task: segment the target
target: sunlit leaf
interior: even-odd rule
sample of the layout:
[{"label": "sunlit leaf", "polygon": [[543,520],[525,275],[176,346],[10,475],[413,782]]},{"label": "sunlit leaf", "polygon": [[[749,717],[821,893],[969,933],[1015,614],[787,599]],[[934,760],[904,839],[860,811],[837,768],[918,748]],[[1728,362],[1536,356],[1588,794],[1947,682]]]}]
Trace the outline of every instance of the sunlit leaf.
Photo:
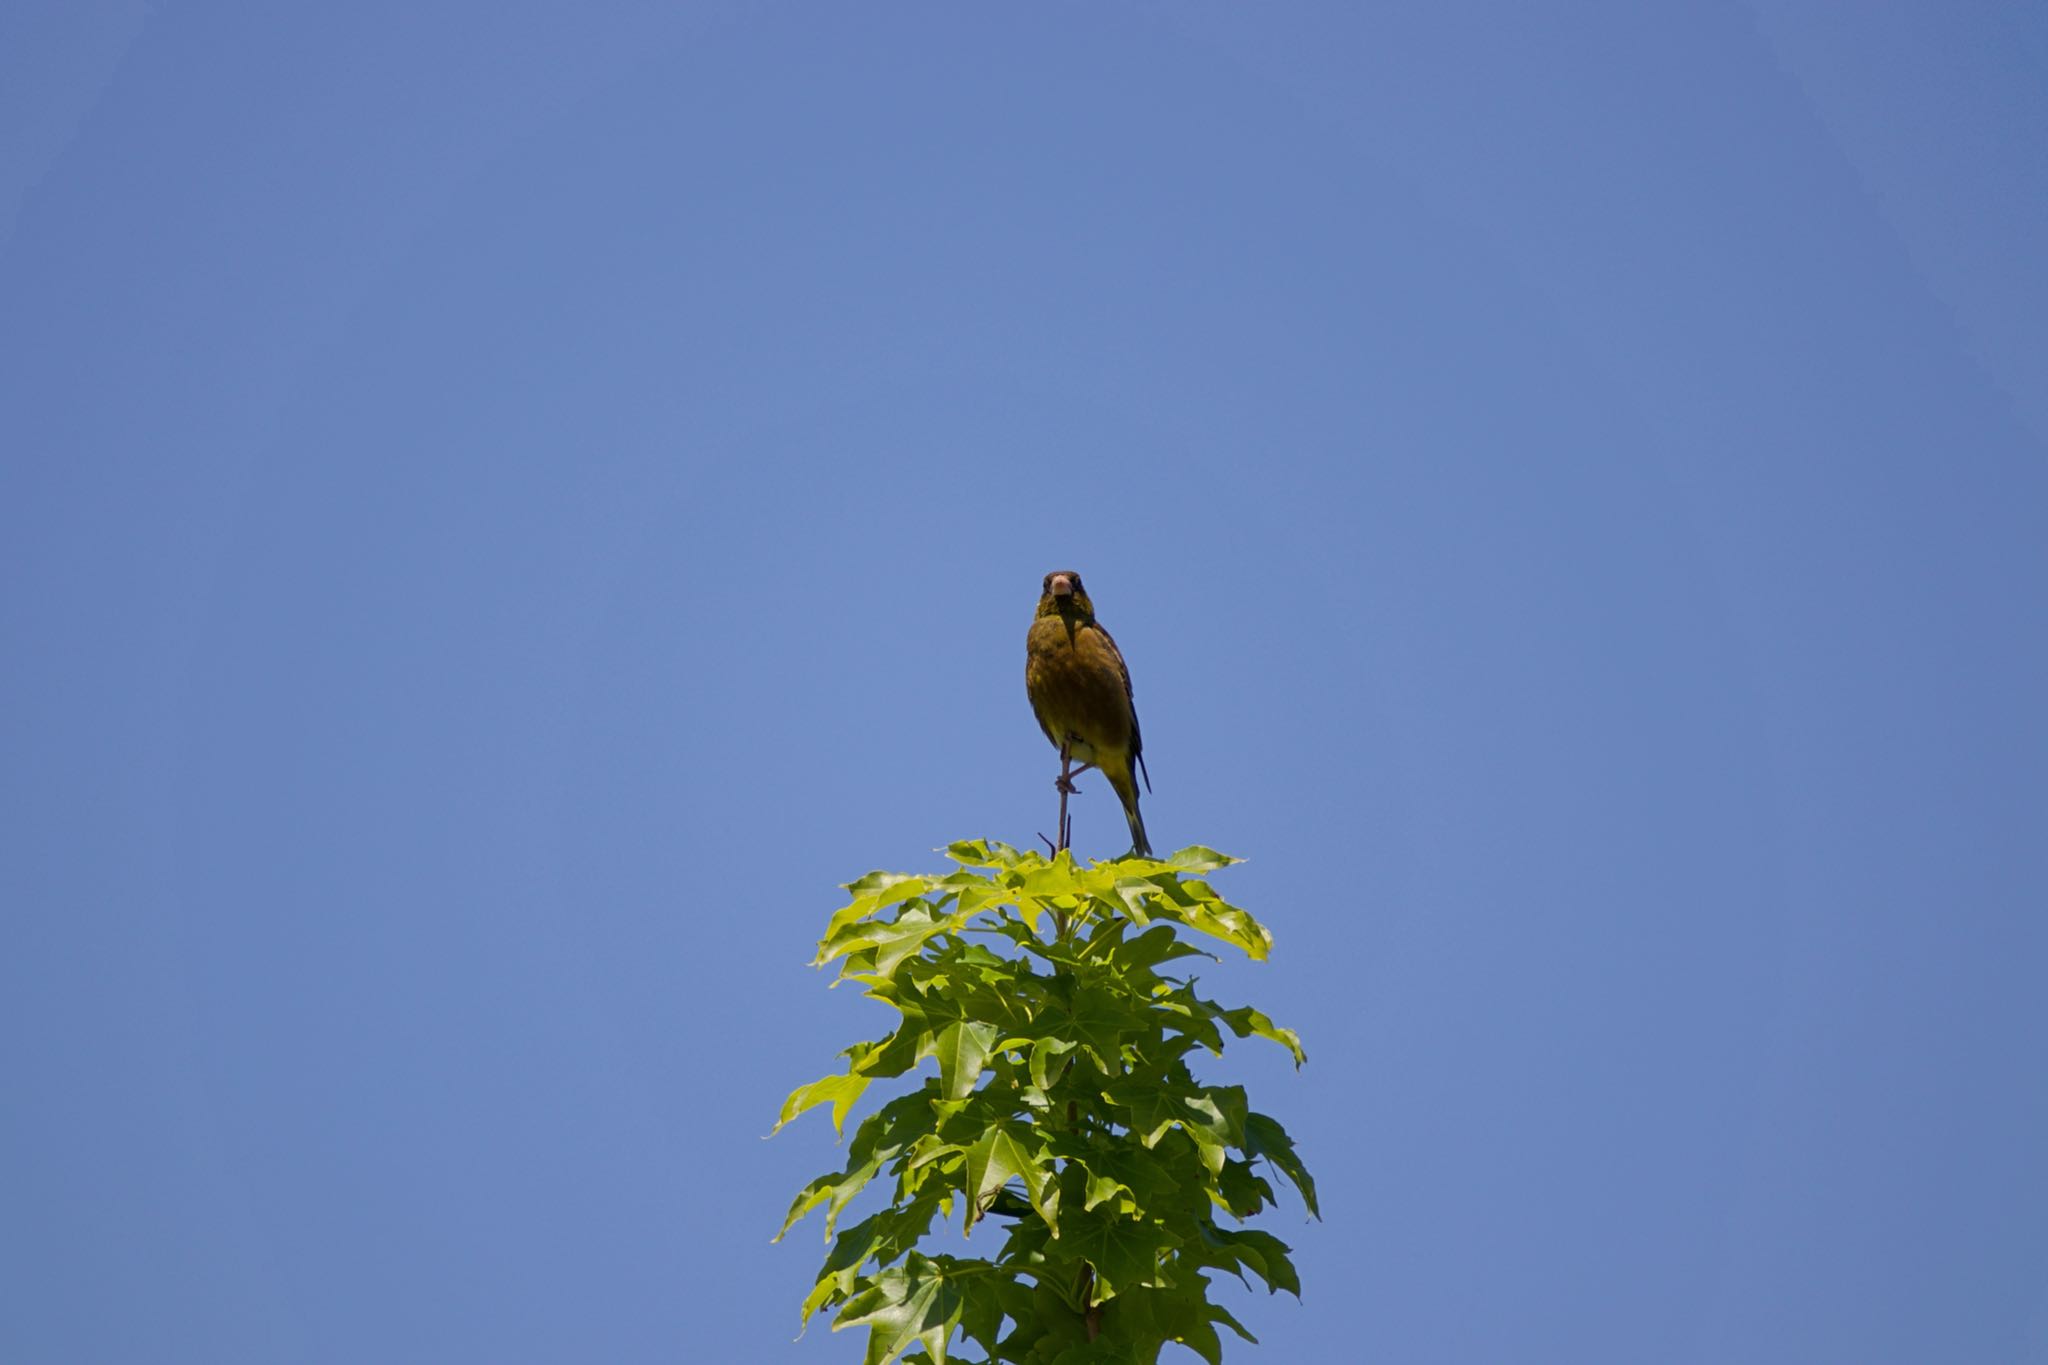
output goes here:
[{"label": "sunlit leaf", "polygon": [[1167,865],[1179,871],[1190,872],[1206,872],[1242,862],[1243,860],[1201,845],[1192,845],[1175,853],[1165,860]]},{"label": "sunlit leaf", "polygon": [[1026,1197],[1043,1217],[1045,1187],[1050,1175],[1031,1154],[1028,1138],[1013,1124],[990,1128],[967,1153],[965,1184],[970,1196],[968,1227],[972,1226],[995,1195],[1013,1178],[1021,1180],[1026,1189]]},{"label": "sunlit leaf", "polygon": [[947,1026],[936,1038],[935,1044],[943,1094],[950,1099],[963,1099],[971,1092],[979,1078],[998,1035],[995,1024],[957,1022]]},{"label": "sunlit leaf", "polygon": [[833,1106],[833,1120],[835,1131],[842,1131],[846,1113],[867,1087],[869,1080],[865,1075],[844,1074],[824,1077],[791,1093],[783,1105],[773,1131],[777,1131],[800,1114],[819,1104],[830,1102]]},{"label": "sunlit leaf", "polygon": [[842,1306],[833,1325],[834,1331],[864,1325],[871,1329],[863,1365],[888,1365],[913,1344],[923,1344],[928,1351],[932,1349],[932,1334],[939,1333],[941,1342],[959,1322],[964,1307],[960,1288],[939,1264],[913,1252],[903,1266],[884,1271]]}]

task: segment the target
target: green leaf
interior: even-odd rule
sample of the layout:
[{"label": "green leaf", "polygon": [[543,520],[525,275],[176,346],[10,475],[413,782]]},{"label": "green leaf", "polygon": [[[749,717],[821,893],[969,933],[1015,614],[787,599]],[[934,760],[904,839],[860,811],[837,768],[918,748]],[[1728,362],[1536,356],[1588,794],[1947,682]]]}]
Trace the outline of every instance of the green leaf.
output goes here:
[{"label": "green leaf", "polygon": [[847,1204],[879,1171],[885,1159],[878,1154],[842,1172],[819,1177],[811,1182],[792,1204],[779,1231],[771,1241],[780,1241],[792,1225],[821,1204],[828,1205],[823,1237],[830,1241],[839,1214]]},{"label": "green leaf", "polygon": [[1190,986],[1183,986],[1154,1000],[1155,1009],[1183,1016],[1168,1025],[1183,1032],[1188,1039],[1220,1055],[1223,1049],[1223,1038],[1213,1022],[1220,1013],[1214,1005],[1197,997]]},{"label": "green leaf", "polygon": [[934,1031],[918,1006],[888,1001],[904,1013],[903,1023],[881,1045],[871,1045],[852,1061],[852,1071],[872,1079],[899,1076],[913,1068],[922,1057],[930,1054]]},{"label": "green leaf", "polygon": [[816,962],[821,965],[838,957],[873,950],[873,965],[868,969],[874,976],[888,977],[907,958],[922,949],[928,939],[959,927],[953,916],[937,914],[934,905],[922,901],[904,906],[893,920],[863,920],[849,923],[832,933],[820,944]]},{"label": "green leaf", "polygon": [[1271,1234],[1255,1230],[1223,1230],[1210,1225],[1203,1228],[1203,1240],[1211,1250],[1214,1263],[1232,1269],[1240,1265],[1251,1270],[1265,1282],[1270,1293],[1285,1290],[1300,1298],[1300,1285],[1287,1246]]},{"label": "green leaf", "polygon": [[1204,1163],[1212,1177],[1221,1175],[1227,1158],[1226,1148],[1242,1145],[1243,1135],[1244,1095],[1236,1087],[1216,1087],[1183,1100],[1182,1127],[1200,1147]]},{"label": "green leaf", "polygon": [[1290,1051],[1294,1058],[1297,1069],[1306,1062],[1306,1055],[1298,1035],[1292,1030],[1278,1027],[1263,1013],[1249,1006],[1220,1012],[1219,1016],[1240,1037],[1256,1035],[1279,1043]]},{"label": "green leaf", "polygon": [[[1122,1195],[1131,1193],[1127,1185],[1113,1176],[1092,1174],[1088,1177],[1084,1202],[1084,1210],[1092,1210]],[[1113,1211],[1121,1213],[1129,1211],[1120,1207]]]},{"label": "green leaf", "polygon": [[1120,944],[1110,952],[1110,958],[1120,968],[1127,971],[1149,970],[1163,962],[1189,956],[1202,956],[1200,950],[1180,941],[1168,925],[1160,924],[1152,927],[1133,940]]},{"label": "green leaf", "polygon": [[779,1243],[793,1224],[824,1202],[836,1191],[842,1178],[837,1172],[816,1178],[800,1192],[792,1204],[780,1228],[771,1241]]},{"label": "green leaf", "polygon": [[935,1050],[939,1065],[942,1094],[949,1099],[964,1099],[972,1092],[999,1034],[995,1024],[957,1022],[947,1026],[935,1039]]},{"label": "green leaf", "polygon": [[1203,1173],[1193,1151],[1184,1146],[1178,1154],[1138,1146],[1117,1136],[1102,1134],[1087,1137],[1061,1136],[1051,1146],[1051,1150],[1070,1164],[1079,1166],[1086,1176],[1085,1200],[1091,1207],[1106,1200],[1097,1197],[1118,1189],[1129,1193],[1132,1209],[1119,1212],[1163,1212],[1192,1195],[1195,1206],[1202,1206],[1201,1196],[1192,1188],[1200,1185]]},{"label": "green leaf", "polygon": [[1031,896],[1042,898],[1072,897],[1081,889],[1077,886],[1078,873],[1070,851],[1063,849],[1053,861],[1028,869],[1018,882],[1018,889]]},{"label": "green leaf", "polygon": [[932,1082],[922,1088],[892,1100],[862,1121],[849,1145],[845,1170],[817,1178],[799,1194],[775,1239],[779,1241],[792,1224],[823,1203],[828,1206],[824,1234],[830,1240],[840,1212],[886,1163],[921,1142],[932,1139],[933,1117],[930,1099]]},{"label": "green leaf", "polygon": [[913,1252],[903,1266],[884,1271],[842,1306],[833,1324],[833,1331],[861,1325],[871,1329],[863,1365],[887,1365],[913,1344],[921,1344],[937,1361],[944,1362],[945,1343],[962,1316],[964,1301],[958,1282],[939,1263]]},{"label": "green leaf", "polygon": [[817,1282],[802,1308],[804,1323],[818,1308],[843,1300],[856,1291],[861,1281],[859,1269],[871,1260],[880,1265],[898,1260],[926,1234],[938,1208],[937,1199],[921,1199],[880,1211],[843,1232],[828,1253]]},{"label": "green leaf", "polygon": [[825,940],[830,941],[847,927],[891,905],[923,895],[931,884],[931,878],[875,871],[846,886],[854,899],[834,914],[828,922]]},{"label": "green leaf", "polygon": [[1149,1284],[1157,1277],[1159,1257],[1179,1240],[1156,1223],[1141,1218],[1127,1217],[1105,1207],[1090,1211],[1069,1212],[1059,1240],[1063,1251],[1084,1257],[1095,1270],[1095,1300],[1105,1300],[1127,1288]]},{"label": "green leaf", "polygon": [[785,1101],[771,1135],[805,1111],[819,1104],[829,1102],[833,1105],[833,1120],[836,1132],[843,1132],[843,1123],[848,1110],[866,1089],[870,1079],[865,1075],[844,1074],[825,1077],[797,1089]]},{"label": "green leaf", "polygon": [[1294,1185],[1311,1215],[1320,1219],[1314,1181],[1296,1153],[1293,1141],[1278,1122],[1263,1114],[1253,1113],[1246,1118],[1244,1150],[1249,1154],[1266,1158],[1282,1171]]},{"label": "green leaf", "polygon": [[1182,1110],[1179,1100],[1155,1087],[1140,1090],[1128,1096],[1123,1119],[1130,1131],[1147,1148],[1154,1146],[1166,1131],[1182,1120]]},{"label": "green leaf", "polygon": [[1217,1183],[1217,1197],[1220,1204],[1239,1219],[1248,1218],[1275,1200],[1271,1186],[1253,1170],[1249,1162],[1233,1159],[1227,1161]]},{"label": "green leaf", "polygon": [[1264,960],[1270,953],[1272,945],[1271,935],[1248,914],[1219,900],[1199,900],[1181,908],[1180,917],[1188,926],[1228,942],[1244,951],[1255,960]]},{"label": "green leaf", "polygon": [[876,870],[868,873],[843,887],[856,901],[879,894],[890,887],[912,882],[920,882],[927,879],[915,875]]},{"label": "green leaf", "polygon": [[1030,1056],[1029,1073],[1033,1085],[1041,1090],[1049,1089],[1056,1078],[1052,1075],[1052,1066],[1079,1045],[1073,1039],[1049,1036],[1039,1038],[1034,1042]]},{"label": "green leaf", "polygon": [[967,1224],[969,1229],[1012,1177],[1022,1180],[1032,1206],[1050,1223],[1044,1195],[1051,1174],[1032,1156],[1030,1136],[1018,1125],[1003,1125],[991,1128],[967,1152],[965,1182],[969,1197]]},{"label": "green leaf", "polygon": [[1240,1086],[1205,1086],[1199,1096],[1189,1101],[1190,1109],[1203,1117],[1204,1124],[1210,1127],[1226,1145],[1241,1148],[1245,1145],[1245,1127],[1248,1117],[1248,1102],[1245,1090]]},{"label": "green leaf", "polygon": [[1147,878],[1145,884],[1152,888],[1149,896],[1134,885],[1120,887],[1118,893],[1126,904],[1141,903],[1152,917],[1170,917],[1192,928],[1229,942],[1257,960],[1264,960],[1273,945],[1270,934],[1250,914],[1222,900],[1205,881],[1195,877],[1179,878],[1169,875]]},{"label": "green leaf", "polygon": [[1220,1322],[1227,1326],[1241,1339],[1252,1344],[1257,1344],[1258,1339],[1247,1329],[1226,1309],[1219,1305],[1205,1305],[1206,1312],[1212,1322]]},{"label": "green leaf", "polygon": [[1044,860],[1035,850],[1021,853],[1017,848],[999,841],[982,839],[953,842],[945,849],[946,856],[970,866],[1007,868],[1023,862]]},{"label": "green leaf", "polygon": [[1191,845],[1170,856],[1166,861],[1167,865],[1179,871],[1205,872],[1240,863],[1241,859],[1201,845]]},{"label": "green leaf", "polygon": [[1222,1344],[1212,1324],[1206,1321],[1197,1321],[1189,1324],[1173,1339],[1196,1353],[1209,1365],[1223,1365]]}]

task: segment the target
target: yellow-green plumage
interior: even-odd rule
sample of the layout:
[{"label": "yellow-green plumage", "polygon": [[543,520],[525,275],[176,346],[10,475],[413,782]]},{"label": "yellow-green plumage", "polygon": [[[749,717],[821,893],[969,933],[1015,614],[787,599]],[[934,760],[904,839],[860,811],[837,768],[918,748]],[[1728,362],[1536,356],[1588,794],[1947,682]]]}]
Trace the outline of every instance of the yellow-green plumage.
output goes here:
[{"label": "yellow-green plumage", "polygon": [[1027,692],[1040,726],[1056,749],[1064,749],[1078,765],[1099,767],[1123,805],[1137,855],[1150,856],[1151,850],[1139,811],[1137,774],[1143,773],[1142,739],[1134,707],[1128,669],[1112,637],[1095,621],[1093,608],[1077,573],[1061,571],[1046,575],[1038,610],[1027,637]]}]

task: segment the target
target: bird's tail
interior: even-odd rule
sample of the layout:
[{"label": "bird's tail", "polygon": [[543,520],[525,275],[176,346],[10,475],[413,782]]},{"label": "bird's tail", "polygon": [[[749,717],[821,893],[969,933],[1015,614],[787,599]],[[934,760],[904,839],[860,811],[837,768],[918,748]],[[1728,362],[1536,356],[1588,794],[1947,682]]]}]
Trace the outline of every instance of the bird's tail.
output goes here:
[{"label": "bird's tail", "polygon": [[1153,856],[1139,808],[1138,792],[1134,776],[1127,770],[1120,774],[1106,773],[1123,807],[1133,840],[1132,854],[1146,858]]}]

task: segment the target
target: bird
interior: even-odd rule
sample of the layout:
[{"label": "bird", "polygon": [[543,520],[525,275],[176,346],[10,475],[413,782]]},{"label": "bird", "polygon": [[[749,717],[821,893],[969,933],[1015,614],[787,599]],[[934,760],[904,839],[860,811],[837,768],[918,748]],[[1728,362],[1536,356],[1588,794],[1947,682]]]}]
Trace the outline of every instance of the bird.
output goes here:
[{"label": "bird", "polygon": [[1077,571],[1048,572],[1027,638],[1026,688],[1038,724],[1062,757],[1062,772],[1055,785],[1064,793],[1074,792],[1071,779],[1092,767],[1101,770],[1123,805],[1137,857],[1153,854],[1140,813],[1136,774],[1142,774],[1149,793],[1150,789],[1128,667],[1110,634],[1096,621],[1094,608]]}]

